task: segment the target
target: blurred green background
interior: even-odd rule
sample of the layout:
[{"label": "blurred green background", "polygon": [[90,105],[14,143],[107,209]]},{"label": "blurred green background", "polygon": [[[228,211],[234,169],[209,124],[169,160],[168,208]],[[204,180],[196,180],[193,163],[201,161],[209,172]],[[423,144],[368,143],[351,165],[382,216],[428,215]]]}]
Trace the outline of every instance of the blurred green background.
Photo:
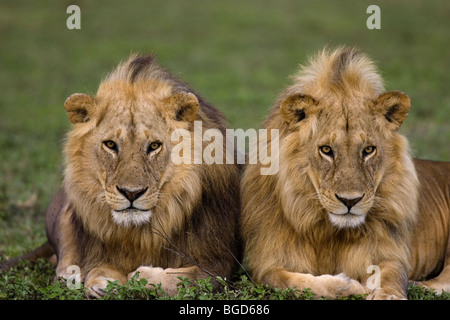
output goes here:
[{"label": "blurred green background", "polygon": [[[405,92],[412,98],[412,109],[401,130],[410,140],[415,157],[450,160],[450,111],[449,68],[450,2],[410,0],[384,1],[265,0],[189,1],[174,0],[156,1],[131,0],[87,1],[44,0],[40,1],[2,0],[0,6],[0,261],[24,252],[45,241],[44,220],[46,206],[61,184],[63,167],[61,148],[65,133],[70,127],[63,106],[66,97],[75,92],[95,93],[100,80],[121,60],[133,52],[155,52],[160,64],[185,81],[226,115],[232,128],[258,128],[278,94],[290,83],[289,77],[307,57],[325,46],[350,45],[359,47],[375,60],[385,81],[387,90],[399,89]],[[66,29],[67,8],[71,3],[81,7],[81,30]],[[381,30],[367,30],[367,7],[374,3],[381,7]]]}]

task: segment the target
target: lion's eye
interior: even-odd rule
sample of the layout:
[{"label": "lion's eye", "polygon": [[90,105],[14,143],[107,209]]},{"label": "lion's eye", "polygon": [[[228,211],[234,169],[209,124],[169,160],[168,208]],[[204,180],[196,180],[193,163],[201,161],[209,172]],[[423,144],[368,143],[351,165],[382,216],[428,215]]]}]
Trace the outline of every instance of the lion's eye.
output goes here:
[{"label": "lion's eye", "polygon": [[319,147],[319,149],[322,153],[326,155],[326,156],[333,157],[333,151],[331,147],[326,145],[324,146]]},{"label": "lion's eye", "polygon": [[374,146],[370,146],[366,147],[363,151],[362,154],[364,158],[374,153],[376,149],[376,147]]},{"label": "lion's eye", "polygon": [[150,143],[149,147],[148,148],[148,153],[150,153],[158,149],[163,144],[160,142],[155,141],[155,142]]},{"label": "lion's eye", "polygon": [[116,143],[110,140],[108,140],[103,143],[107,148],[117,152],[118,149]]}]

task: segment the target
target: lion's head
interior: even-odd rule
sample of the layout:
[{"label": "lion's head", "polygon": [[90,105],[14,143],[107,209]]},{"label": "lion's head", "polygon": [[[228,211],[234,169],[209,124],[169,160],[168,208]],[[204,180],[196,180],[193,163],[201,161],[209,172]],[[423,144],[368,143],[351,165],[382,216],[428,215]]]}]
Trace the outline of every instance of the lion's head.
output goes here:
[{"label": "lion's head", "polygon": [[[199,113],[199,101],[196,95],[158,67],[151,56],[138,57],[133,56],[117,67],[101,84],[95,97],[84,94],[73,94],[65,101],[65,109],[74,128],[68,135],[65,151],[67,166],[65,180],[65,187],[72,202],[80,206],[76,212],[86,220],[98,219],[96,224],[107,224],[111,218],[116,224],[124,227],[141,225],[148,222],[166,196],[164,186],[168,181],[172,181],[171,195],[176,196],[175,190],[191,193],[191,197],[184,197],[194,201],[198,198],[199,190],[189,190],[201,185],[196,181],[182,181],[186,174],[181,172],[180,166],[175,166],[171,160],[171,150],[174,144],[170,138],[173,131],[180,128],[189,129]],[[198,179],[194,173],[185,179]],[[82,203],[87,207],[82,209]]]},{"label": "lion's head", "polygon": [[334,51],[325,50],[312,59],[294,78],[294,83],[280,94],[263,126],[267,129],[279,129],[279,172],[273,175],[260,175],[260,169],[264,162],[246,166],[241,182],[242,216],[242,231],[245,244],[245,258],[254,278],[270,284],[302,287],[306,284],[298,279],[298,272],[317,276],[344,273],[351,278],[363,282],[368,278],[367,267],[393,260],[399,272],[409,265],[409,246],[414,224],[417,218],[418,181],[406,138],[397,132],[407,115],[410,106],[409,97],[398,91],[385,92],[380,78],[370,60],[356,49],[341,48]]},{"label": "lion's head", "polygon": [[[400,183],[397,188],[388,177],[392,174],[402,174],[406,179],[410,176],[411,187],[414,191],[415,172],[409,155],[407,140],[397,132],[408,114],[410,103],[409,97],[399,91],[384,92],[383,85],[372,64],[363,54],[356,50],[342,48],[331,53],[324,50],[296,79],[296,84],[289,88],[280,103],[281,117],[287,125],[285,132],[285,145],[281,149],[280,157],[289,168],[284,174],[293,175],[282,182],[293,181],[292,177],[297,177],[297,184],[292,187],[303,192],[310,188],[311,198],[316,198],[334,226],[341,228],[358,227],[364,223],[369,213],[385,205],[386,200],[386,192],[408,192],[408,185],[405,190]],[[387,197],[396,198],[394,194]],[[305,177],[309,180],[306,184]]]},{"label": "lion's head", "polygon": [[[79,266],[87,288],[106,285],[106,278],[125,282],[128,275],[143,265],[159,274],[150,281],[159,280],[165,289],[176,293],[177,271],[193,280],[208,275],[231,276],[240,255],[240,241],[237,225],[239,210],[239,167],[234,164],[196,162],[197,155],[202,155],[209,141],[203,139],[197,125],[209,132],[226,134],[226,120],[220,112],[182,82],[160,67],[152,56],[132,55],[113,70],[101,83],[95,95],[73,94],[65,101],[65,109],[73,127],[69,132],[64,146],[65,168],[63,189],[52,202],[47,213],[47,234],[58,255],[57,274],[65,274],[67,260]],[[216,144],[214,151],[226,156],[226,144]]]}]

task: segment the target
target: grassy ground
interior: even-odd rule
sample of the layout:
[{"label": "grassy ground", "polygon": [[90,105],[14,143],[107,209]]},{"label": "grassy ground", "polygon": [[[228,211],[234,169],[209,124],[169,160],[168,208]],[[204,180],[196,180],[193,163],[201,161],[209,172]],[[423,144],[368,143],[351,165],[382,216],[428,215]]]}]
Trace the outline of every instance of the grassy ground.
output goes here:
[{"label": "grassy ground", "polygon": [[[218,278],[220,285],[218,290],[214,290],[210,279],[201,279],[194,283],[185,278],[180,278],[178,285],[178,294],[174,296],[168,296],[161,289],[159,285],[155,285],[150,288],[146,287],[147,281],[143,279],[137,280],[137,276],[128,281],[127,285],[119,285],[117,281],[109,283],[105,290],[106,294],[100,300],[318,300],[326,299],[316,296],[309,288],[302,291],[293,288],[281,289],[255,283],[249,279],[247,275],[241,271],[228,281]],[[46,300],[80,300],[85,299],[85,287],[74,287],[75,282],[63,280],[54,281],[54,265],[46,260],[40,258],[35,264],[25,260],[0,277],[0,299],[17,300],[29,299]],[[450,300],[450,293],[445,292],[439,295],[434,290],[428,290],[412,284],[408,288],[408,300]],[[353,296],[336,298],[342,300],[364,300],[365,296],[357,295]]]},{"label": "grassy ground", "polygon": [[[176,0],[156,1],[131,0],[127,1],[41,1],[5,0],[0,3],[0,29],[1,39],[0,62],[0,201],[0,262],[28,251],[45,241],[44,220],[45,207],[62,182],[61,143],[69,126],[63,107],[64,99],[73,92],[94,93],[102,77],[116,64],[131,52],[155,52],[160,63],[184,80],[226,114],[232,128],[258,128],[276,96],[289,82],[289,77],[309,55],[325,46],[354,45],[365,51],[377,62],[389,90],[398,89],[408,93],[412,100],[412,110],[401,131],[410,139],[415,156],[431,159],[450,160],[450,111],[448,43],[450,6],[449,1],[376,1],[381,9],[381,30],[367,30],[366,25],[366,8],[374,1],[287,1],[252,0],[248,1],[180,1]],[[46,287],[51,276],[51,267],[41,263],[42,279],[36,274],[29,276],[20,268],[8,276],[19,277],[12,282]],[[66,7],[74,2],[81,7],[81,30],[67,30],[66,25]],[[11,281],[3,277],[0,284],[0,298],[44,298],[43,293],[21,295],[20,287],[8,292]]]}]

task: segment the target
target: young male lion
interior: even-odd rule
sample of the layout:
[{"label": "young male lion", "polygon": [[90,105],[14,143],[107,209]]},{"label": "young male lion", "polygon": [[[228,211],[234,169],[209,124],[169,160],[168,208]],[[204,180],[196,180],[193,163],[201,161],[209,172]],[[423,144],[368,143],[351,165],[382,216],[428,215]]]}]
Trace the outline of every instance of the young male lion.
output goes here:
[{"label": "young male lion", "polygon": [[[47,212],[46,223],[48,239],[53,251],[46,244],[33,255],[55,252],[57,257],[56,276],[69,277],[73,273],[72,265],[79,266],[88,297],[102,296],[109,280],[124,283],[137,272],[150,283],[161,284],[162,289],[171,294],[177,293],[178,276],[193,279],[220,276],[228,279],[235,270],[240,255],[239,220],[239,171],[237,165],[193,163],[180,151],[175,155],[184,159],[181,163],[173,160],[172,149],[179,143],[180,135],[173,135],[178,128],[193,140],[187,144],[194,149],[194,120],[201,121],[204,130],[215,128],[225,134],[225,119],[221,114],[185,85],[158,66],[152,56],[137,56],[133,55],[113,71],[101,84],[96,95],[74,94],[65,101],[65,110],[74,127],[68,134],[64,150],[66,166],[63,188],[53,200]],[[202,137],[195,137],[199,141],[202,152]],[[192,155],[199,150],[192,150]]]},{"label": "young male lion", "polygon": [[[370,289],[369,299],[388,299],[405,298],[409,272],[412,279],[429,275],[433,271],[440,271],[445,258],[446,264],[437,288],[450,290],[449,225],[449,165],[429,162],[419,162],[421,187],[421,205],[418,219],[419,181],[406,139],[397,131],[409,113],[410,99],[400,91],[384,92],[383,84],[372,63],[364,54],[352,48],[340,48],[332,52],[325,50],[317,55],[294,79],[294,83],[281,94],[264,123],[264,129],[279,129],[279,172],[273,175],[260,175],[261,164],[247,165],[241,182],[242,222],[245,261],[256,280],[279,287],[311,288],[315,294],[331,298],[354,294],[364,294]],[[413,234],[415,247],[411,248]],[[437,283],[427,282],[431,287]]]}]

